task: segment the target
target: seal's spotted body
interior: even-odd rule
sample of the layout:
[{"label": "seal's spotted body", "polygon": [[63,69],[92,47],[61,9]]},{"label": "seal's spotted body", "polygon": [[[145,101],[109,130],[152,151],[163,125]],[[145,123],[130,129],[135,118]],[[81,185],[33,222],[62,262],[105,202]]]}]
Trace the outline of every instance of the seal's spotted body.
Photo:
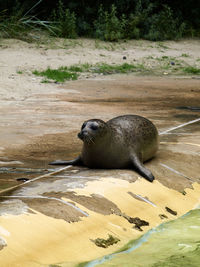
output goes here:
[{"label": "seal's spotted body", "polygon": [[156,127],[147,119],[143,117],[135,115],[124,115],[112,119],[107,122],[96,119],[89,120],[83,123],[81,131],[78,136],[83,142],[82,154],[77,159],[70,161],[57,161],[50,163],[54,165],[63,165],[68,164],[77,165],[81,165],[81,164],[90,168],[110,168],[114,169],[119,168],[126,168],[133,167],[144,177],[150,181],[153,181],[154,177],[150,171],[144,167],[143,162],[152,158],[155,154],[158,148],[158,133]]}]

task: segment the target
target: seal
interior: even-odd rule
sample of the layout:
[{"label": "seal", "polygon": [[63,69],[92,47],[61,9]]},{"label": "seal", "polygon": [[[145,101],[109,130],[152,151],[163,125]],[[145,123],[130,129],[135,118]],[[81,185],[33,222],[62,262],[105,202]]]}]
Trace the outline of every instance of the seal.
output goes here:
[{"label": "seal", "polygon": [[154,157],[158,149],[158,132],[154,124],[149,120],[143,117],[136,115],[125,115],[116,117],[106,122],[99,119],[92,119],[84,122],[78,135],[78,136],[83,142],[82,152],[76,159],[67,161],[55,161],[48,164],[53,165],[80,165],[92,168],[115,169],[133,168],[142,176],[151,182],[155,179],[150,170],[145,167],[143,163],[144,162]]}]

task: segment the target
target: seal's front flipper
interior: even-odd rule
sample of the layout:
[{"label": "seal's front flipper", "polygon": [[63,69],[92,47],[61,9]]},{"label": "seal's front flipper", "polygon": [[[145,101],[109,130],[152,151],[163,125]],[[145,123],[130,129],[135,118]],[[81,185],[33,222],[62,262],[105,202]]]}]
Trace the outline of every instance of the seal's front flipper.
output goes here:
[{"label": "seal's front flipper", "polygon": [[80,157],[80,156],[76,158],[77,159],[66,161],[59,161],[61,160],[54,161],[49,163],[49,165],[80,165],[78,166],[83,165],[82,161]]},{"label": "seal's front flipper", "polygon": [[147,169],[136,155],[132,155],[131,157],[131,161],[133,165],[140,175],[147,179],[148,181],[153,182],[154,178],[155,179],[153,175],[149,169]]}]

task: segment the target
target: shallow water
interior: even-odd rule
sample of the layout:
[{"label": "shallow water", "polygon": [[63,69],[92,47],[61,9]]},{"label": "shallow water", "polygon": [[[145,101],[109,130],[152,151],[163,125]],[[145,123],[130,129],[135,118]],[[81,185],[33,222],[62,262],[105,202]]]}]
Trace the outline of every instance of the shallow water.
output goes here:
[{"label": "shallow water", "polygon": [[123,266],[140,267],[138,266],[147,267],[155,267],[168,266],[172,267],[183,266],[191,266],[195,267],[200,265],[200,208],[189,212],[180,218],[160,225],[156,228],[150,230],[140,238],[127,244],[120,252],[117,252],[94,261],[84,265],[88,267],[99,266]]}]

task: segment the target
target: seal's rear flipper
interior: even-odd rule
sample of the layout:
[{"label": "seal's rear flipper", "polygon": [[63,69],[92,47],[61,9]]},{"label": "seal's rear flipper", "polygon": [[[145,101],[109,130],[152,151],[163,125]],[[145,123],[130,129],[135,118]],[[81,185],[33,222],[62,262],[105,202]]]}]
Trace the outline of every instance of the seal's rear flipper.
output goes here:
[{"label": "seal's rear flipper", "polygon": [[136,155],[132,155],[131,158],[132,163],[134,167],[135,167],[139,174],[148,180],[148,181],[153,182],[154,178],[155,179],[153,175],[149,169],[147,169]]},{"label": "seal's rear flipper", "polygon": [[61,160],[54,161],[49,163],[49,165],[80,165],[78,166],[83,165],[82,161],[80,157],[80,156],[76,158],[77,159],[66,161],[59,161]]}]

